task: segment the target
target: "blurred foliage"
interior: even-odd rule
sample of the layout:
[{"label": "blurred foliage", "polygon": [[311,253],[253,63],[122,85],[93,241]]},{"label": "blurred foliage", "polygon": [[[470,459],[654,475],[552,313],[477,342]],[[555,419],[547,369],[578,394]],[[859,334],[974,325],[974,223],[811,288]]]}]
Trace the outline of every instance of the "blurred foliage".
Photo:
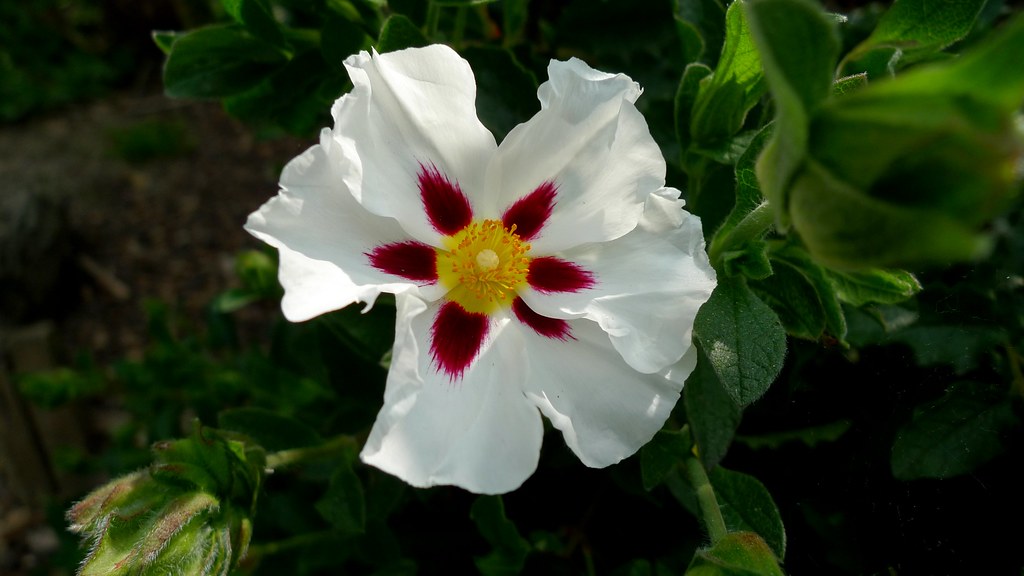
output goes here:
[{"label": "blurred foliage", "polygon": [[[252,544],[236,570],[253,574],[388,573],[823,574],[1018,574],[1024,565],[1015,531],[984,528],[1024,514],[1020,459],[1024,384],[1024,201],[1021,197],[1024,19],[1009,2],[901,0],[893,5],[819,5],[807,0],[600,0],[401,1],[365,0],[224,0],[192,12],[185,31],[160,30],[152,38],[165,55],[164,82],[170,96],[221,100],[226,110],[265,134],[311,134],[330,123],[330,104],[351,87],[341,62],[359,50],[389,51],[434,42],[449,43],[472,64],[479,84],[479,116],[499,138],[537,111],[535,92],[549,59],[579,56],[598,69],[629,74],[646,89],[638,104],[669,163],[668,185],[683,189],[688,209],[701,217],[720,285],[695,324],[700,360],[668,425],[637,456],[605,470],[586,469],[554,435],[546,442],[538,471],[521,489],[501,497],[479,497],[454,489],[413,490],[354,457],[380,405],[395,310],[385,298],[367,315],[352,307],[298,325],[276,318],[266,341],[239,334],[236,316],[248,307],[275,306],[281,295],[274,258],[259,251],[239,255],[240,286],[214,299],[204,329],[183,329],[164,305],[149,306],[151,343],[141,359],[28,376],[21,383],[27,394],[43,404],[116,398],[131,417],[87,466],[117,474],[149,465],[148,443],[184,436],[193,417],[266,453],[284,469],[267,476],[254,508]],[[0,71],[31,69],[24,38],[39,31],[47,2],[9,16]],[[0,85],[19,98],[0,98],[6,119],[43,104],[41,83],[19,72]],[[58,78],[79,52],[64,29],[39,50],[38,78]],[[727,535],[709,543],[708,493],[715,494]],[[141,155],[162,153],[149,143],[155,127],[120,137]],[[82,2],[71,21],[83,26],[90,13]],[[68,76],[104,77],[84,65]]]}]

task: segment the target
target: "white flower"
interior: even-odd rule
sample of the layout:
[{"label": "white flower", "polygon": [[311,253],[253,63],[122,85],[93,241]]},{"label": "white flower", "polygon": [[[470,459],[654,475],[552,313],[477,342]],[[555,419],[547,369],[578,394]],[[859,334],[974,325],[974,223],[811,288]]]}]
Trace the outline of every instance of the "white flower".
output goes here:
[{"label": "white flower", "polygon": [[479,493],[501,493],[517,488],[536,469],[543,429],[540,413],[548,417],[585,465],[606,467],[638,451],[663,425],[696,361],[691,336],[695,315],[715,287],[715,275],[707,260],[699,219],[682,210],[678,190],[664,187],[665,162],[634,102],[642,91],[629,77],[598,72],[579,60],[552,61],[539,94],[542,109],[529,121],[513,129],[499,147],[475,114],[475,81],[469,65],[449,48],[436,45],[384,54],[362,52],[345,62],[355,88],[333,105],[334,130],[323,129],[319,143],[284,167],[280,193],[250,216],[245,229],[280,250],[280,279],[286,292],[281,306],[288,320],[301,321],[360,301],[370,306],[382,291],[397,295],[396,335],[382,408],[361,455],[362,460],[420,487],[450,483]]}]

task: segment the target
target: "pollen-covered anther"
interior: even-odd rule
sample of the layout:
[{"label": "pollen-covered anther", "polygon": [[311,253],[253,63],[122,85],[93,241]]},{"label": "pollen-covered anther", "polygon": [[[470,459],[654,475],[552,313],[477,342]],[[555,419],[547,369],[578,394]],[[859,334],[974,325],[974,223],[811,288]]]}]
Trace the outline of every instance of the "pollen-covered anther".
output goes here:
[{"label": "pollen-covered anther", "polygon": [[450,290],[446,299],[459,303],[467,312],[490,313],[500,308],[510,306],[519,288],[526,284],[530,260],[527,255],[531,244],[524,243],[516,233],[514,225],[507,229],[499,220],[474,221],[457,233],[444,239],[448,251],[438,250],[437,258],[440,283]]}]

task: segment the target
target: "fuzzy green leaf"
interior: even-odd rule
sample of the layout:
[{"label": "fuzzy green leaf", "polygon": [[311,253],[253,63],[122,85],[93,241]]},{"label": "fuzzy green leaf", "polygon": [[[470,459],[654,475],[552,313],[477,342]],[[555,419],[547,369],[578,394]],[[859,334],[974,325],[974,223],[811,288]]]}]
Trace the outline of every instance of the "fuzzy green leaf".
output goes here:
[{"label": "fuzzy green leaf", "polygon": [[327,491],[315,504],[316,509],[324,519],[328,521],[335,529],[347,534],[359,534],[364,532],[366,527],[366,506],[362,484],[353,469],[351,460],[343,459],[332,475]]},{"label": "fuzzy green leaf", "polygon": [[476,565],[481,574],[488,576],[505,576],[519,574],[523,567],[530,548],[529,543],[521,537],[514,523],[506,517],[501,496],[479,496],[471,507],[470,515],[481,534],[495,548],[489,555],[475,558]]},{"label": "fuzzy green leaf", "polygon": [[400,14],[392,14],[384,23],[376,47],[379,53],[395,51],[412,47],[423,47],[430,44],[429,40],[425,37],[420,29],[408,18]]},{"label": "fuzzy green leaf", "polygon": [[731,397],[742,407],[758,399],[769,387],[781,369],[786,351],[785,332],[776,314],[750,290],[742,279],[721,279],[710,299],[700,310],[696,319],[694,332],[722,384]]},{"label": "fuzzy green leaf", "polygon": [[829,278],[836,288],[836,293],[842,301],[858,307],[871,303],[886,304],[895,304],[911,298],[921,290],[921,285],[913,274],[900,270],[866,269],[858,271],[835,271],[830,269],[827,273]]},{"label": "fuzzy green leaf", "polygon": [[164,82],[165,92],[169,97],[190,98],[220,98],[241,93],[257,85],[267,76],[286,62],[286,56],[275,47],[253,36],[237,25],[224,26],[208,26],[177,36],[173,43],[164,68]]},{"label": "fuzzy green leaf", "polygon": [[645,490],[651,490],[663,482],[667,475],[687,456],[691,441],[689,435],[679,431],[661,430],[645,445],[641,449],[640,454],[642,479]]},{"label": "fuzzy green leaf", "polygon": [[760,536],[752,532],[737,532],[726,535],[710,549],[700,551],[695,555],[686,572],[685,576],[784,576],[770,548]]},{"label": "fuzzy green leaf", "polygon": [[713,74],[702,81],[691,113],[690,134],[696,145],[702,148],[714,148],[739,131],[749,110],[756,104],[764,90],[764,85],[760,59],[751,39],[742,2],[733,2],[726,12],[726,34],[721,56]]},{"label": "fuzzy green leaf", "polygon": [[1011,429],[1020,425],[1006,396],[990,386],[972,382],[961,382],[956,384],[942,397],[915,410],[912,420],[898,431],[892,452],[891,462],[893,474],[899,479],[908,480],[918,478],[945,478],[968,473],[1003,452],[1005,439]]},{"label": "fuzzy green leaf", "polygon": [[229,15],[238,23],[246,27],[254,36],[277,46],[285,46],[285,40],[279,24],[274,17],[269,6],[265,0],[220,0]]},{"label": "fuzzy green leaf", "polygon": [[802,162],[807,148],[807,130],[811,115],[831,90],[835,62],[839,51],[839,42],[833,21],[826,17],[818,5],[808,0],[752,0],[745,4],[751,34],[760,56],[766,80],[777,108],[775,134],[757,165],[758,177],[765,195],[773,204],[782,223],[786,223],[785,209],[787,204],[786,191],[790,180]]},{"label": "fuzzy green leaf", "polygon": [[[723,386],[703,351],[699,350],[697,367],[687,380],[683,390],[688,424],[698,449],[698,456],[706,469],[714,468],[725,455],[731,443],[742,416],[742,411]],[[645,486],[647,477],[645,469]]]},{"label": "fuzzy green leaf", "polygon": [[759,480],[752,476],[720,467],[716,467],[709,474],[726,526],[730,532],[752,531],[761,536],[773,551],[777,558],[784,558],[786,547],[786,534],[779,510],[769,492]]}]

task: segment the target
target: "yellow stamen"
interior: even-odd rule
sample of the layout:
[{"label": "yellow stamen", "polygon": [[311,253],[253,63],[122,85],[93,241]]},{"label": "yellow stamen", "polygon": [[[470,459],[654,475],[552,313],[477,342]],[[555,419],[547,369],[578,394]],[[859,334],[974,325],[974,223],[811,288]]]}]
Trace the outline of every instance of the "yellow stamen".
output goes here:
[{"label": "yellow stamen", "polygon": [[515,232],[515,226],[506,230],[502,223],[496,220],[474,221],[461,231],[444,239],[445,250],[437,249],[437,270],[440,283],[450,289],[447,298],[458,303],[469,312],[489,314],[500,308],[510,306],[519,288],[525,285],[530,261],[528,255],[531,245],[523,242]]}]

